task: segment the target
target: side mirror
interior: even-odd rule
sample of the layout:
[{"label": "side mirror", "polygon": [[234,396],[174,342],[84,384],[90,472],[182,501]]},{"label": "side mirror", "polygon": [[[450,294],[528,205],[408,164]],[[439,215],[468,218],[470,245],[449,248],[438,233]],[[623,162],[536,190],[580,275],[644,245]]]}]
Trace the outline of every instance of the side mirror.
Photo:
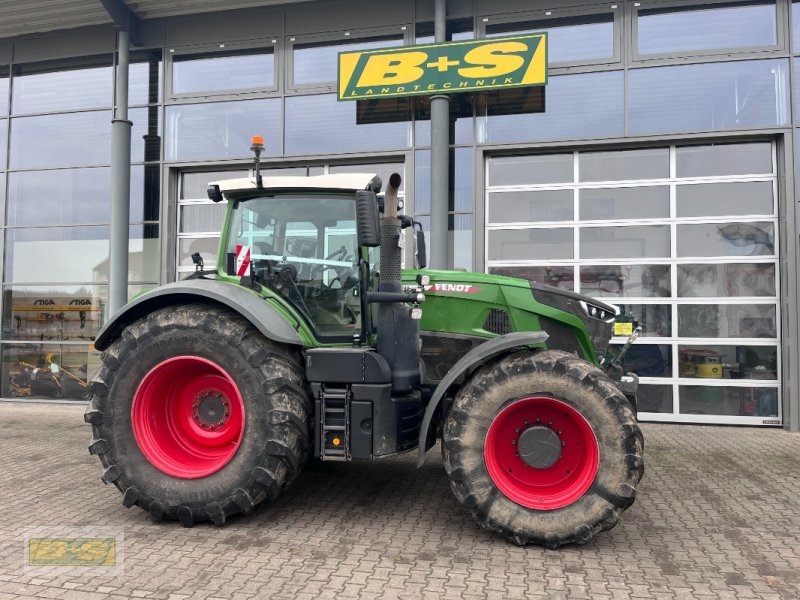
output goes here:
[{"label": "side mirror", "polygon": [[378,208],[376,195],[374,191],[361,190],[356,192],[357,232],[358,244],[361,246],[376,247],[380,245],[380,230]]},{"label": "side mirror", "polygon": [[417,267],[421,269],[427,267],[426,245],[424,232],[421,226],[416,235],[416,257]]}]

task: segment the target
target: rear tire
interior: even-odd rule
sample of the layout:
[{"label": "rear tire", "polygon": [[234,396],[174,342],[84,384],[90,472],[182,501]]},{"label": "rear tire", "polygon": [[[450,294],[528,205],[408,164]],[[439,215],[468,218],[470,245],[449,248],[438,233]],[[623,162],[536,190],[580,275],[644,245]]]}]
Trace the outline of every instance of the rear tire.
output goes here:
[{"label": "rear tire", "polygon": [[[527,351],[508,356],[478,370],[458,392],[443,425],[443,461],[457,499],[471,510],[478,524],[520,545],[531,543],[556,548],[564,544],[589,542],[597,532],[614,527],[621,512],[633,504],[637,486],[643,474],[643,439],[630,403],[602,371],[569,353],[553,350],[534,353]],[[522,443],[540,443],[538,454],[522,460]]]},{"label": "rear tire", "polygon": [[98,455],[105,470],[102,476],[103,483],[113,483],[122,492],[124,506],[138,505],[155,519],[175,519],[187,527],[200,520],[222,525],[228,516],[250,512],[260,503],[273,500],[297,475],[310,454],[310,402],[296,351],[266,339],[247,321],[233,312],[207,303],[159,309],[129,326],[103,354],[101,368],[92,383],[93,396],[84,419],[93,426],[90,453]]}]

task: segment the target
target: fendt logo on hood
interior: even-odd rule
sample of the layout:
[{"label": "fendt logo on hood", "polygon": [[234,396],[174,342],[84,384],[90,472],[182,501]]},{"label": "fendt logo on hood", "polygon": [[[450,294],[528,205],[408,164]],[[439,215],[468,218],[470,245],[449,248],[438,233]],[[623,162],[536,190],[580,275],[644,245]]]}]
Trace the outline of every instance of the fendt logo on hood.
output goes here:
[{"label": "fendt logo on hood", "polygon": [[343,52],[339,54],[338,100],[348,100],[459,92],[542,85],[547,83],[547,33],[538,33],[529,35],[381,49],[359,52]]},{"label": "fendt logo on hood", "polygon": [[444,292],[468,294],[473,294],[479,292],[481,288],[479,287],[473,286],[466,284],[442,283],[437,283],[425,286],[425,292]]}]

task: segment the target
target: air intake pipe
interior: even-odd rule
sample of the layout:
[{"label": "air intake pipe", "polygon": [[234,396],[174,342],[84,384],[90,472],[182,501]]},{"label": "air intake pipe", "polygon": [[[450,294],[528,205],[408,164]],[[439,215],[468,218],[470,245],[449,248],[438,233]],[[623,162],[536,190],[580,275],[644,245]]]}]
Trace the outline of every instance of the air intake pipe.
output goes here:
[{"label": "air intake pipe", "polygon": [[[412,318],[411,307],[401,302],[379,303],[377,310],[377,331],[378,337],[377,350],[387,361],[392,370],[393,392],[398,393],[416,390],[420,384],[419,321]],[[402,250],[401,243],[402,228],[398,213],[398,203],[397,194],[402,180],[400,174],[394,173],[390,177],[384,196],[384,215],[381,221],[380,268],[379,292],[398,293],[402,292],[401,273]]]}]

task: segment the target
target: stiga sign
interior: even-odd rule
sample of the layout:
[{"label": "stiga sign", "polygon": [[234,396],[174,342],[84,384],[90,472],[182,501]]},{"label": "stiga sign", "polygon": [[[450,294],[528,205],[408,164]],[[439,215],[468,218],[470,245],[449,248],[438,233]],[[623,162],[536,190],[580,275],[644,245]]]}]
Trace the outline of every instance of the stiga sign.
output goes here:
[{"label": "stiga sign", "polygon": [[398,47],[360,52],[344,52],[339,54],[338,100],[346,100],[460,92],[542,85],[547,83],[547,33],[537,33],[528,35],[439,44]]}]

